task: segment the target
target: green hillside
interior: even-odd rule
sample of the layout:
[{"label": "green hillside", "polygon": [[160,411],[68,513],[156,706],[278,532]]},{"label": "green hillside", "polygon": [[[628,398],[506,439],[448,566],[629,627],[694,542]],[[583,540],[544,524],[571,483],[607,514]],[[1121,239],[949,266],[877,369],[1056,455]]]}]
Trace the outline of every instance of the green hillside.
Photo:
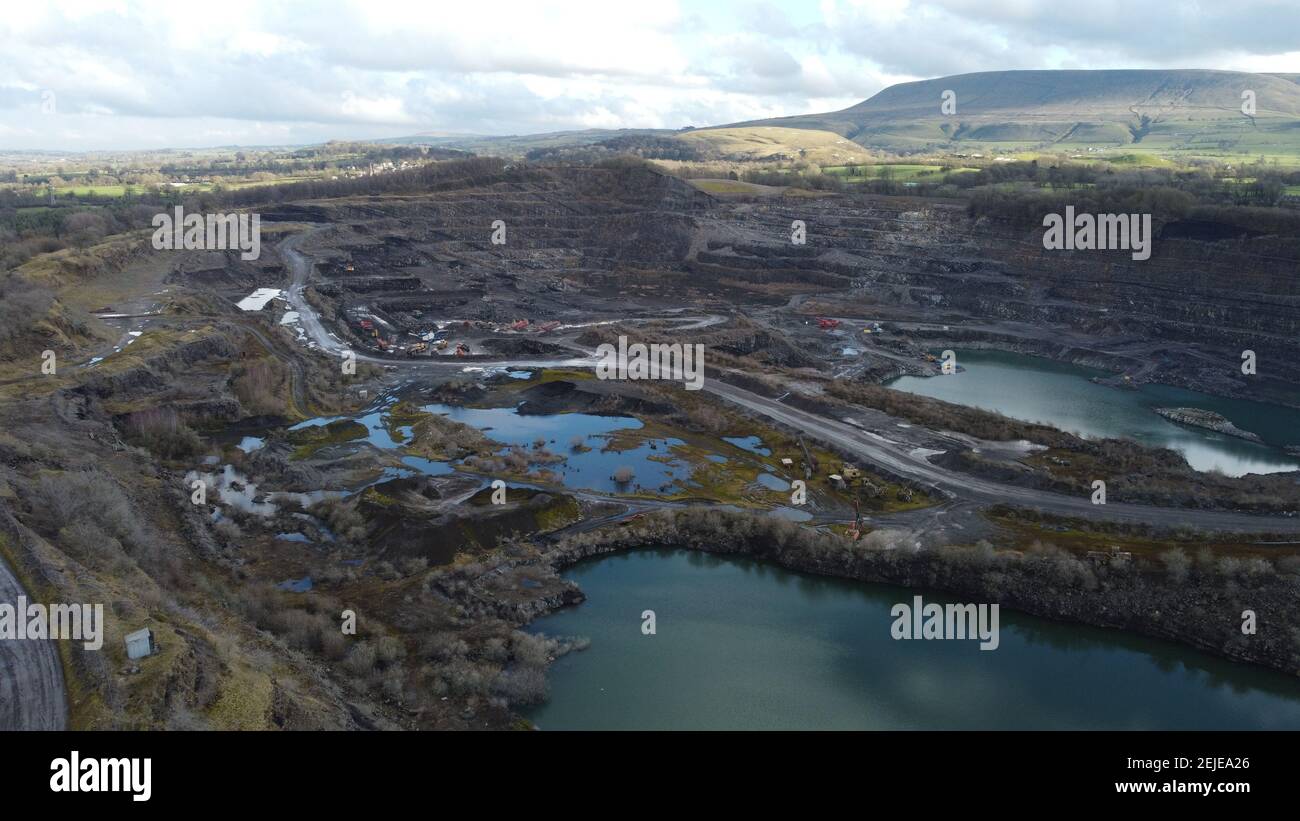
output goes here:
[{"label": "green hillside", "polygon": [[[1237,153],[1300,156],[1300,75],[1194,70],[1108,70],[1104,71],[1010,71],[967,74],[894,85],[843,111],[739,123],[729,127],[777,127],[831,131],[866,147],[902,152],[959,147],[1017,150],[1039,149],[1055,145],[1070,149],[1124,147],[1163,153],[1212,156]],[[956,112],[947,115],[940,109],[945,90],[955,93]],[[1254,116],[1242,112],[1243,91],[1255,92]]]}]

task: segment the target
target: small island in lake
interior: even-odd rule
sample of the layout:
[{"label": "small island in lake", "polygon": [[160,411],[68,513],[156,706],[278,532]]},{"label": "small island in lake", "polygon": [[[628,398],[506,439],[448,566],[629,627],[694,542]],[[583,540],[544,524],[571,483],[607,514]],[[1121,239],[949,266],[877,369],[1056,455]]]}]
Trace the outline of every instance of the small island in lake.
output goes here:
[{"label": "small island in lake", "polygon": [[1154,411],[1165,418],[1179,424],[1211,430],[1226,435],[1240,438],[1255,442],[1263,442],[1257,434],[1237,428],[1233,423],[1219,413],[1196,408],[1155,408]]}]

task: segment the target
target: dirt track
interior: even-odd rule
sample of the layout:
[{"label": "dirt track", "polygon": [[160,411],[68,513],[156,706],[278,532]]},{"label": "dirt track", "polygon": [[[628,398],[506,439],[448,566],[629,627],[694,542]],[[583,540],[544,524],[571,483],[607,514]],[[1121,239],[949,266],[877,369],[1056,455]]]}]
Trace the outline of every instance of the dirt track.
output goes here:
[{"label": "dirt track", "polygon": [[910,445],[895,443],[875,434],[768,399],[712,378],[705,383],[705,389],[734,403],[819,439],[844,447],[868,462],[951,497],[989,505],[1001,503],[1032,508],[1053,514],[1084,519],[1100,519],[1167,528],[1186,526],[1208,531],[1239,532],[1300,532],[1300,519],[1216,510],[1170,508],[1114,502],[1103,505],[1092,505],[1090,494],[1078,497],[1004,484],[931,464]]},{"label": "dirt track", "polygon": [[[60,661],[52,640],[0,640],[0,731],[25,730],[66,730],[68,717],[67,702]],[[0,603],[17,604],[18,598],[25,593],[8,566],[0,559]]]},{"label": "dirt track", "polygon": [[[962,473],[932,464],[912,446],[890,441],[878,435],[765,398],[714,378],[704,383],[704,390],[777,422],[802,431],[826,443],[841,446],[866,461],[950,498],[985,505],[1002,503],[1031,508],[1063,516],[1151,525],[1165,528],[1192,527],[1211,532],[1300,533],[1300,519],[1223,511],[1167,508],[1118,502],[1094,506],[1088,496],[1076,497],[1010,485]],[[286,240],[281,247],[293,277],[289,292],[292,308],[299,311],[305,329],[322,349],[337,354],[347,348],[328,332],[302,293],[311,271],[311,262],[296,248],[301,235]],[[463,366],[463,362],[450,363],[384,360],[358,355],[358,359],[390,362],[407,370],[434,367]],[[551,367],[559,363],[512,359],[478,361],[474,364],[528,367]],[[594,366],[595,355],[562,362],[569,367]]]}]

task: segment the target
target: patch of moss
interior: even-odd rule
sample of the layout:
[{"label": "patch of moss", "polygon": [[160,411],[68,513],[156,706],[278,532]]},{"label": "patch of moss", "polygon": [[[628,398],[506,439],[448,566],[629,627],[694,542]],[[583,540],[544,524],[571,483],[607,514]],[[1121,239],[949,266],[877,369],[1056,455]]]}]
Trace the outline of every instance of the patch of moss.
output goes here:
[{"label": "patch of moss", "polygon": [[507,400],[507,396],[544,384],[560,381],[583,381],[595,379],[593,371],[561,368],[549,368],[538,372],[530,379],[505,379],[494,385],[491,391],[467,406],[484,408],[491,407],[498,407],[504,402],[514,400]]},{"label": "patch of moss", "polygon": [[[502,446],[484,435],[477,428],[428,411],[409,401],[398,402],[385,416],[383,423],[393,441],[403,445],[402,453],[435,461],[448,461],[463,457],[473,452],[486,453]],[[400,430],[404,426],[411,429],[409,438]]]},{"label": "patch of moss", "polygon": [[207,715],[214,729],[227,730],[255,730],[268,729],[274,686],[269,676],[240,665],[232,668],[222,680],[220,695],[208,711]]},{"label": "patch of moss", "polygon": [[1203,548],[1208,549],[1216,556],[1232,556],[1240,558],[1261,558],[1273,560],[1289,555],[1296,555],[1297,551],[1270,544],[1251,541],[1255,537],[1206,539],[1199,536],[1192,538],[1150,538],[1130,533],[1086,529],[1085,522],[1073,520],[1058,525],[1019,517],[1010,510],[997,508],[983,514],[985,518],[997,525],[1001,532],[997,545],[1024,551],[1040,541],[1079,554],[1116,548],[1141,557],[1153,558],[1172,549],[1181,549],[1190,556]]},{"label": "patch of moss", "polygon": [[331,445],[363,438],[369,435],[366,427],[359,422],[352,420],[339,420],[328,424],[302,428],[288,432],[287,437],[288,441],[297,446],[291,458],[296,459],[308,458],[321,448]]},{"label": "patch of moss", "polygon": [[580,507],[576,499],[570,496],[554,496],[550,502],[537,512],[537,524],[538,530],[543,532],[550,531],[572,524],[581,518]]},{"label": "patch of moss", "polygon": [[365,489],[362,493],[361,500],[383,507],[392,507],[397,505],[398,501],[394,498],[378,490],[374,485]]},{"label": "patch of moss", "polygon": [[[507,486],[505,490],[507,504],[526,502],[540,492],[530,488],[523,488]],[[467,499],[467,503],[476,507],[487,507],[493,504],[492,497],[495,491],[490,486],[481,489]]]}]

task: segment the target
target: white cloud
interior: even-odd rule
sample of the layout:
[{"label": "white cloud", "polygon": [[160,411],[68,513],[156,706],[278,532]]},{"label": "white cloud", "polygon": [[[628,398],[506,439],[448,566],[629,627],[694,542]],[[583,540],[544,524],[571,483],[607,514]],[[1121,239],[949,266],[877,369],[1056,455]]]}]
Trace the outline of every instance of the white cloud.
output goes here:
[{"label": "white cloud", "polygon": [[[820,0],[679,0],[627,3],[592,0],[502,0],[474,3],[337,0],[270,3],[234,0],[217,5],[155,0],[64,2],[10,4],[0,24],[0,148],[148,147],[303,142],[334,138],[369,138],[417,132],[516,133],[592,127],[680,127],[826,110],[852,105],[890,83],[950,73],[1011,68],[1194,67],[1300,72],[1293,36],[1300,27],[1300,9],[1259,0],[1189,4],[1171,0]],[[56,94],[57,115],[40,115],[42,93]]]}]

